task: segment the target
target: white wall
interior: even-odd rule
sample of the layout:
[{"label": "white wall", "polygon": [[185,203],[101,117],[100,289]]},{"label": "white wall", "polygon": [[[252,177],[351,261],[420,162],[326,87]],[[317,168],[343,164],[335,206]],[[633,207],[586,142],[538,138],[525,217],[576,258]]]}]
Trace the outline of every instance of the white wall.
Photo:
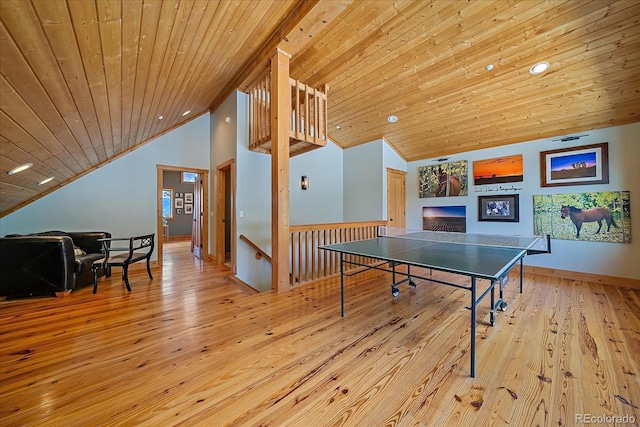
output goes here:
[{"label": "white wall", "polygon": [[[610,276],[640,279],[640,215],[638,204],[634,199],[640,195],[640,148],[636,138],[640,133],[640,123],[586,132],[588,137],[569,142],[552,142],[552,138],[464,153],[448,156],[448,161],[469,160],[469,196],[438,198],[418,198],[418,167],[436,164],[430,159],[408,163],[407,192],[407,228],[422,229],[422,206],[435,206],[466,205],[467,232],[533,235],[533,195],[611,191],[626,190],[631,191],[631,204],[632,240],[631,244],[552,240],[552,254],[525,257],[525,263],[529,265]],[[566,187],[540,187],[540,151],[579,146],[602,142],[609,142],[609,166],[610,184],[572,186]],[[524,167],[524,182],[503,184],[503,188],[514,186],[518,191],[480,192],[490,186],[473,186],[473,161],[504,156],[523,153]],[[508,194],[519,193],[520,211],[520,222],[513,223],[477,222],[477,200],[479,194]]]},{"label": "white wall", "polygon": [[386,217],[386,211],[382,212],[385,200],[382,189],[387,190],[383,185],[386,175],[386,171],[383,166],[383,141],[379,140],[347,149],[343,151],[344,161],[344,222],[381,220]]},{"label": "white wall", "polygon": [[407,170],[407,163],[389,146],[385,140],[381,139],[344,150],[344,222],[387,220],[387,168],[405,171]]},{"label": "white wall", "polygon": [[[237,95],[234,93],[214,112],[209,116],[210,122],[210,182],[209,237],[211,244],[209,247],[210,254],[215,255],[216,245],[216,233],[217,229],[216,218],[217,182],[217,167],[222,164],[228,161],[236,158],[238,132],[237,107],[238,109]],[[229,123],[225,123],[226,116],[230,118]]]},{"label": "white wall", "polygon": [[[343,222],[343,151],[329,140],[326,146],[291,158],[290,163],[290,225],[296,225]],[[301,176],[308,176],[310,182],[308,190],[301,190]]]},{"label": "white wall", "polygon": [[[15,233],[22,234],[50,230],[77,231],[108,231],[114,236],[130,236],[157,232],[157,164],[192,168],[209,169],[209,116],[205,114],[176,129],[161,136],[59,189],[0,219],[0,235]],[[151,259],[158,260],[155,252]]]},{"label": "white wall", "polygon": [[271,254],[271,156],[250,151],[248,147],[248,96],[244,93],[236,92],[238,106],[236,112],[238,129],[237,148],[236,175],[236,259],[237,277],[260,291],[271,290],[271,264],[265,259],[256,259],[254,250],[245,242],[239,240],[239,235],[244,235],[267,253]]}]

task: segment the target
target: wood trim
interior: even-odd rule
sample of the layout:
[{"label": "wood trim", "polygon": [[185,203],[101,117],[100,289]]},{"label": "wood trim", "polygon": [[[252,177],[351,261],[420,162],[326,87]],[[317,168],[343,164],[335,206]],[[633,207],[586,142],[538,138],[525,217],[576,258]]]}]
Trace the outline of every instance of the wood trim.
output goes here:
[{"label": "wood trim", "polygon": [[208,248],[209,236],[209,171],[205,169],[158,164],[156,165],[157,175],[157,186],[156,190],[157,208],[157,216],[156,247],[159,267],[162,267],[163,255],[163,245],[162,202],[161,191],[163,187],[163,171],[180,171],[195,172],[202,175],[203,182],[202,187],[203,194],[202,201],[203,216],[202,221],[202,236],[203,234],[202,247],[203,261],[208,260],[209,246]]},{"label": "wood trim", "polygon": [[235,159],[229,159],[216,167],[216,227],[215,260],[216,264],[222,265],[225,261],[225,249],[224,245],[225,239],[225,227],[220,225],[225,215],[224,211],[226,202],[225,196],[226,190],[226,171],[229,170],[231,204],[230,209],[231,211],[229,221],[231,221],[231,249],[231,268],[234,273],[236,272],[235,255],[235,242],[236,236],[235,225]]},{"label": "wood trim", "polygon": [[202,222],[201,227],[202,225],[202,247],[201,253],[203,257],[203,261],[208,260],[206,256],[209,251],[208,242],[209,244],[209,208],[210,210],[209,201],[209,179],[210,179],[208,170],[198,170],[198,173],[202,173],[202,201],[201,199],[203,213]]},{"label": "wood trim", "polygon": [[157,241],[156,247],[157,255],[158,262],[162,265],[163,255],[163,228],[162,213],[163,209],[162,202],[162,190],[164,187],[164,179],[163,175],[164,169],[161,165],[156,165],[156,170],[157,176],[156,180],[157,184],[156,192],[157,206],[157,214],[156,221],[157,225],[156,236],[158,236]]},{"label": "wood trim", "polygon": [[350,228],[365,227],[373,225],[378,226],[386,226],[387,222],[382,220],[380,221],[361,221],[355,222],[333,223],[314,224],[294,225],[290,226],[290,233],[312,230],[325,230],[341,228]]},{"label": "wood trim", "polygon": [[[386,169],[387,201],[387,219],[389,227],[401,228],[402,229],[406,228],[406,182],[407,172],[400,170],[387,167]],[[401,188],[398,192],[393,185],[396,182],[391,182],[398,177],[401,181]],[[397,218],[392,218],[392,213],[399,213],[393,208],[397,207],[396,202],[401,206],[403,212],[399,215],[393,215]]]},{"label": "wood trim", "polygon": [[202,174],[210,172],[206,169],[202,169],[189,167],[183,167],[179,166],[169,165],[158,164],[156,168],[161,168],[165,171],[184,172],[182,171],[189,172],[202,173]]},{"label": "wood trim", "polygon": [[578,272],[551,268],[524,265],[524,272],[530,274],[535,274],[545,276],[556,277],[562,279],[575,280],[606,285],[611,285],[631,288],[640,289],[640,280],[638,279],[601,275],[590,273]]},{"label": "wood trim", "polygon": [[248,295],[254,295],[260,293],[260,292],[245,282],[240,279],[236,276],[225,275],[222,279],[232,284],[243,292]]},{"label": "wood trim", "polygon": [[406,157],[401,154],[398,150],[395,145],[388,141],[387,137],[383,136],[382,139],[402,160],[408,163],[409,161]]},{"label": "wood trim", "polygon": [[268,261],[271,263],[272,261],[272,257],[263,250],[247,237],[241,234],[239,238],[244,241],[255,250],[256,250],[256,259],[259,259],[263,257]]}]

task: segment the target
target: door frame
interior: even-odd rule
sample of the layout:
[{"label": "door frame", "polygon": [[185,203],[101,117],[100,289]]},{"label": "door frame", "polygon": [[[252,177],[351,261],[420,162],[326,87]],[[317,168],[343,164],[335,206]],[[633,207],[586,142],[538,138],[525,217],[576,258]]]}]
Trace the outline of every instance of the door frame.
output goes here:
[{"label": "door frame", "polygon": [[236,233],[235,214],[235,160],[231,159],[216,166],[216,218],[215,222],[216,230],[216,242],[215,263],[221,265],[225,263],[225,229],[224,220],[226,204],[225,190],[226,186],[226,173],[229,172],[230,186],[230,205],[231,219],[229,217],[231,234],[230,239],[230,257],[231,269],[234,274],[236,273],[235,254],[235,237]]},{"label": "door frame", "polygon": [[202,190],[203,194],[202,201],[202,207],[203,211],[202,220],[202,244],[203,260],[208,260],[208,244],[209,238],[208,234],[209,224],[208,216],[209,202],[209,170],[187,167],[174,166],[157,164],[157,230],[156,235],[158,263],[161,269],[163,264],[163,234],[162,211],[162,204],[163,174],[165,171],[176,172],[190,172],[202,174],[203,183]]},{"label": "door frame", "polygon": [[403,186],[402,199],[404,203],[403,205],[402,226],[397,228],[406,228],[406,181],[407,173],[408,172],[387,167],[387,223],[389,227],[393,227],[390,222],[391,198],[391,187],[389,183],[391,174],[402,177]]}]

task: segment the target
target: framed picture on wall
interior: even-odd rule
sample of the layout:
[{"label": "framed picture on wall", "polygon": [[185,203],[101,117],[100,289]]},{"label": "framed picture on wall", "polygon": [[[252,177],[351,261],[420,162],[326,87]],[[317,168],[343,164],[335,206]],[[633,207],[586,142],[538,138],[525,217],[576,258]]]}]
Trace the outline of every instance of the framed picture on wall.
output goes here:
[{"label": "framed picture on wall", "polygon": [[552,239],[618,243],[631,243],[631,214],[630,191],[608,191],[604,192],[570,193],[533,195],[533,203],[534,235],[550,235]]},{"label": "framed picture on wall", "polygon": [[428,166],[418,167],[418,174],[419,198],[435,197],[468,196],[468,177],[467,175],[468,161],[456,161]]},{"label": "framed picture on wall", "polygon": [[191,204],[185,204],[184,209],[185,214],[192,214],[193,212],[193,205]]},{"label": "framed picture on wall", "polygon": [[185,203],[193,203],[193,193],[185,193],[184,195]]},{"label": "framed picture on wall", "polygon": [[460,206],[426,206],[422,208],[423,226],[423,230],[446,232],[455,232],[466,233],[466,206],[462,205]]},{"label": "framed picture on wall", "polygon": [[182,209],[176,209],[176,214],[182,214]]},{"label": "framed picture on wall", "polygon": [[540,152],[541,178],[541,186],[544,187],[578,185],[595,184],[604,184],[609,183],[608,154],[608,143],[603,143]]},{"label": "framed picture on wall", "polygon": [[503,195],[481,196],[478,197],[478,221],[519,222],[519,194],[514,194],[512,195]]},{"label": "framed picture on wall", "polygon": [[176,198],[175,201],[175,207],[176,209],[180,209],[183,208],[184,202],[182,198]]},{"label": "framed picture on wall", "polygon": [[523,182],[523,154],[514,155],[477,161],[473,162],[474,185],[497,184],[512,182]]}]

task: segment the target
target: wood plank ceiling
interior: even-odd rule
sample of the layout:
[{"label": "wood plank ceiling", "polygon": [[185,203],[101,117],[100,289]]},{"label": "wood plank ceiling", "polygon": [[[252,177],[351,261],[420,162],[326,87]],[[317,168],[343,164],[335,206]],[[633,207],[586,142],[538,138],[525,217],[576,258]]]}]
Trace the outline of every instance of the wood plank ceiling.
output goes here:
[{"label": "wood plank ceiling", "polygon": [[[267,65],[267,58],[277,46],[291,53],[291,76],[316,87],[328,83],[330,138],[345,149],[384,137],[407,161],[444,156],[459,152],[581,132],[640,121],[640,4],[635,0],[482,1],[336,0],[221,0],[99,0],[71,1],[1,0],[0,9],[0,216],[6,215],[161,134],[221,104],[237,88],[244,90]],[[537,61],[549,61],[549,71],[532,77],[527,70]],[[7,171],[26,162],[35,166],[20,174],[8,175]],[[388,115],[397,115],[397,123],[388,123]],[[47,177],[55,177],[49,183],[37,185]]]}]

